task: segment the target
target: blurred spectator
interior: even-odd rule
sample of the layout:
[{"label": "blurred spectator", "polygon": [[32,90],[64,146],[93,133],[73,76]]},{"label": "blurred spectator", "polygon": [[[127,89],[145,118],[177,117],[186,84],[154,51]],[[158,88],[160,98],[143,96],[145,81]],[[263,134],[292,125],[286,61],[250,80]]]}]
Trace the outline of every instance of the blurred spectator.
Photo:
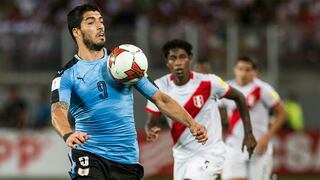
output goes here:
[{"label": "blurred spectator", "polygon": [[286,108],[288,113],[287,118],[285,122],[284,128],[287,129],[297,131],[302,131],[304,128],[303,109],[299,102],[297,101],[297,97],[295,93],[294,92],[290,92],[287,99],[284,102]]},{"label": "blurred spectator", "polygon": [[194,65],[194,71],[206,74],[211,73],[212,73],[212,71],[210,63],[208,60],[203,60],[201,59],[197,61]]},{"label": "blurred spectator", "polygon": [[46,87],[41,87],[43,88],[40,88],[38,96],[38,102],[36,109],[35,120],[35,128],[43,128],[48,126],[50,121],[51,116],[50,111],[50,105],[49,101],[48,92],[49,92]]},{"label": "blurred spectator", "polygon": [[26,101],[20,96],[19,92],[18,87],[14,86],[12,86],[8,88],[8,98],[6,102],[4,104],[3,108],[1,112],[0,123],[2,127],[6,127],[22,129],[26,127],[27,120],[28,114],[28,109]]}]

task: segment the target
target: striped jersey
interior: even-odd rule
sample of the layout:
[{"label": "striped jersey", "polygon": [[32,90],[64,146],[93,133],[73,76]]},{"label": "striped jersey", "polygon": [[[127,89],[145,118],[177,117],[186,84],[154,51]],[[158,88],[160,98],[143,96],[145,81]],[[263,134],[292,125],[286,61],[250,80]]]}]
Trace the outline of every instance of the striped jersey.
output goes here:
[{"label": "striped jersey", "polygon": [[[161,91],[165,93],[177,101],[180,105],[184,107],[191,116],[198,122],[204,125],[207,129],[209,138],[205,145],[199,144],[192,135],[187,127],[167,117],[166,118],[168,123],[171,128],[171,133],[174,143],[173,152],[174,158],[185,158],[193,155],[201,151],[212,150],[214,149],[218,154],[225,151],[222,139],[222,130],[220,116],[216,102],[220,98],[226,95],[230,89],[229,85],[217,76],[212,74],[203,74],[194,72],[190,72],[190,80],[185,85],[179,86],[174,83],[174,82],[170,73],[156,80],[155,82]],[[151,113],[160,115],[160,111],[158,109],[152,102],[148,101],[145,109]]]},{"label": "striped jersey", "polygon": [[[265,134],[268,132],[270,120],[270,109],[280,102],[279,94],[267,83],[259,79],[255,78],[252,82],[244,86],[240,86],[233,80],[227,83],[244,94],[246,98],[247,105],[249,110],[251,122],[252,127],[254,136],[258,140]],[[235,103],[227,99],[221,99],[221,105],[226,107],[228,114],[229,122],[229,131],[230,135],[228,136],[226,141],[228,145],[241,151],[242,142],[244,135],[243,124],[241,120]]]},{"label": "striped jersey", "polygon": [[[138,163],[138,148],[137,137],[133,112],[133,101],[132,86],[127,86],[117,82],[112,78],[107,68],[109,56],[106,52],[103,58],[93,61],[89,61],[83,60],[76,56],[61,70],[57,74],[53,80],[52,85],[52,103],[61,101],[69,104],[69,112],[75,120],[75,130],[84,132],[92,137],[86,141],[83,146],[77,146],[77,149],[88,151],[103,157],[109,160],[120,163],[129,164]],[[152,97],[158,89],[147,77],[143,77],[133,86],[147,98]],[[106,48],[104,51],[107,52]]]}]

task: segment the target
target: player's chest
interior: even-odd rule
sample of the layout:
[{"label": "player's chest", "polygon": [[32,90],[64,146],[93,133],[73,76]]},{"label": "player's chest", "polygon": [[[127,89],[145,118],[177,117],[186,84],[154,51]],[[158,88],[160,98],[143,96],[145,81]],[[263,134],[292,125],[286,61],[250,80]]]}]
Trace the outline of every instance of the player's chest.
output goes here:
[{"label": "player's chest", "polygon": [[73,91],[80,97],[88,97],[93,99],[96,98],[105,99],[107,96],[107,83],[104,77],[104,73],[102,70],[101,65],[100,67],[98,63],[97,65],[94,65],[86,67],[82,67],[77,70],[75,74],[74,80],[75,82]]},{"label": "player's chest", "polygon": [[256,105],[260,102],[261,102],[262,98],[262,88],[259,86],[248,86],[250,87],[240,88],[239,87],[240,93],[241,91],[244,95],[246,99],[247,106],[250,108],[254,107]]},{"label": "player's chest", "polygon": [[197,107],[202,107],[206,101],[211,99],[211,93],[210,84],[208,84],[208,87],[198,84],[189,84],[188,86],[179,88],[172,86],[168,88],[166,93],[174,99],[181,105],[190,104],[192,104]]}]

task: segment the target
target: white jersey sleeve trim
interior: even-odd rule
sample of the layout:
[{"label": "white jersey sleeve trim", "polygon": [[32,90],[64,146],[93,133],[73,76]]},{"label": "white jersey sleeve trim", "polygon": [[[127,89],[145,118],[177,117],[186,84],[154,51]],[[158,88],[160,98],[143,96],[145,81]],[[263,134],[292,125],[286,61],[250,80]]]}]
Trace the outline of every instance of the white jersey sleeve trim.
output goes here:
[{"label": "white jersey sleeve trim", "polygon": [[155,115],[159,115],[162,113],[160,111],[156,111],[147,107],[143,108],[148,112],[150,112],[150,113]]}]

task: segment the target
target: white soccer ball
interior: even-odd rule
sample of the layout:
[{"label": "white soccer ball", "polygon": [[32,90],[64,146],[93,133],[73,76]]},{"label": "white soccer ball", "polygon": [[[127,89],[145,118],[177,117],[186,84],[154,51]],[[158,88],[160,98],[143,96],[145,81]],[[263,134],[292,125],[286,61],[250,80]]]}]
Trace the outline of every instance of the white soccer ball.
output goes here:
[{"label": "white soccer ball", "polygon": [[148,62],[146,57],[142,50],[136,46],[129,44],[124,44],[117,47],[111,52],[109,60],[108,68],[110,73],[114,79],[122,83],[131,85],[135,83],[141,78],[146,75],[146,74],[148,67]]}]

